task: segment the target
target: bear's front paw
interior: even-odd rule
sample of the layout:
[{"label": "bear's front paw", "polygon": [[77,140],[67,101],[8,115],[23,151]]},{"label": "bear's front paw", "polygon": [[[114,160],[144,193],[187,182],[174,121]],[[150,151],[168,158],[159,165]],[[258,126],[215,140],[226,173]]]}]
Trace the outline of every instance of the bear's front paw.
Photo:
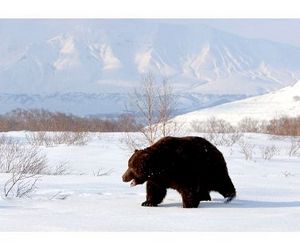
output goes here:
[{"label": "bear's front paw", "polygon": [[152,203],[154,202],[148,201],[146,201],[141,204],[142,206],[153,207],[157,207],[157,204]]}]

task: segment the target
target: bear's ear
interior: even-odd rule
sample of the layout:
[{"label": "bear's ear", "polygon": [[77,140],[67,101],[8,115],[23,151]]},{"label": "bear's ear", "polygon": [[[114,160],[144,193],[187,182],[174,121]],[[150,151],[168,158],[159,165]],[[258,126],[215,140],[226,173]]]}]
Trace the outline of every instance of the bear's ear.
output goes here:
[{"label": "bear's ear", "polygon": [[134,153],[138,152],[140,150],[136,149],[135,149]]}]

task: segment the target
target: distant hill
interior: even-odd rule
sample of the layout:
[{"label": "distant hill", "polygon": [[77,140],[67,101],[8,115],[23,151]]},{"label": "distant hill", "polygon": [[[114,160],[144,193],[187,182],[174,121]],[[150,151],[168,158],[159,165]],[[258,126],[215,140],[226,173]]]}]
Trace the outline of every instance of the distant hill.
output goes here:
[{"label": "distant hill", "polygon": [[220,105],[192,112],[175,117],[174,120],[178,122],[184,122],[186,126],[191,122],[197,120],[205,120],[214,117],[218,119],[223,119],[234,125],[244,118],[246,117],[259,120],[268,120],[284,116],[295,117],[300,116],[300,81],[292,85],[267,94],[249,98]]}]

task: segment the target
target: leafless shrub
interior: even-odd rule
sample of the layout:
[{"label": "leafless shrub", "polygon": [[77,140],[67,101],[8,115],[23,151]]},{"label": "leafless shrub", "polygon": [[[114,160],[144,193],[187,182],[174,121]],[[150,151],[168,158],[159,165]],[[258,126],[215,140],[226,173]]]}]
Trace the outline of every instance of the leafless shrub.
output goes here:
[{"label": "leafless shrub", "polygon": [[274,157],[274,156],[279,154],[280,152],[279,148],[278,148],[274,145],[270,146],[268,146],[260,147],[261,153],[262,158],[266,160],[269,160]]},{"label": "leafless shrub", "polygon": [[234,129],[232,125],[228,122],[222,119],[217,119],[214,117],[210,117],[206,122],[207,129],[206,127],[207,132],[218,133],[229,133],[234,131]]},{"label": "leafless shrub", "polygon": [[235,132],[231,133],[228,134],[229,142],[230,143],[226,146],[231,146],[236,143],[240,141],[243,137],[244,134],[240,132],[237,129]]},{"label": "leafless shrub", "polygon": [[44,145],[48,147],[51,146],[53,146],[53,141],[49,137],[47,132],[43,131],[38,131],[40,132],[34,132],[26,133],[25,135],[27,142],[31,145],[36,146],[40,146]]},{"label": "leafless shrub", "polygon": [[134,115],[130,113],[126,113],[122,115],[121,115],[118,120],[117,122],[118,128],[117,132],[138,132],[142,126],[142,125],[137,122]]},{"label": "leafless shrub", "polygon": [[228,122],[222,119],[217,119],[214,117],[212,117],[207,120],[203,121],[196,120],[191,123],[191,127],[193,131],[202,133],[206,133],[205,136],[209,141],[216,145],[220,145],[231,146],[241,139],[241,137],[244,135],[240,132],[233,126]]},{"label": "leafless shrub", "polygon": [[53,133],[48,133],[48,137],[46,139],[49,141],[44,143],[47,145],[47,144],[54,145],[64,144],[71,145],[85,145],[88,143],[89,139],[89,133],[87,132],[51,132]]},{"label": "leafless shrub", "polygon": [[4,137],[6,136],[1,136],[0,141],[0,172],[3,173],[9,173],[12,168],[14,159],[17,154],[19,146],[20,145],[17,145],[15,141],[12,140],[12,138]]},{"label": "leafless shrub", "polygon": [[29,194],[35,190],[36,184],[40,177],[40,175],[47,166],[47,161],[46,156],[42,153],[34,146],[29,147],[21,144],[17,141],[9,138],[2,138],[0,148],[0,172],[3,172],[11,174],[11,177],[5,182],[3,190],[5,197],[20,197],[29,196]]},{"label": "leafless shrub", "polygon": [[190,124],[191,130],[195,132],[204,133],[208,130],[206,130],[207,125],[206,127],[206,122],[201,120],[193,120]]},{"label": "leafless shrub", "polygon": [[300,138],[294,137],[290,137],[290,148],[288,150],[288,154],[290,157],[295,156],[299,156],[300,144]]},{"label": "leafless shrub", "polygon": [[238,127],[239,131],[244,132],[259,132],[260,130],[260,122],[261,121],[250,118],[246,117],[247,118],[244,118],[239,122]]},{"label": "leafless shrub", "polygon": [[65,175],[69,174],[69,163],[65,161],[61,161],[63,162],[59,162],[57,166],[56,166],[52,175]]},{"label": "leafless shrub", "polygon": [[288,117],[284,117],[273,119],[269,121],[267,126],[266,127],[266,133],[275,135],[292,136],[300,136],[300,116],[299,116],[295,118]]},{"label": "leafless shrub", "polygon": [[54,194],[50,197],[49,196],[49,200],[54,200],[56,199],[61,200],[65,200],[72,194],[68,194],[61,192],[63,191],[58,191],[58,192]]},{"label": "leafless shrub", "polygon": [[102,170],[102,168],[100,168],[96,171],[93,170],[93,175],[98,177],[99,176],[106,176],[110,175],[113,171],[113,169],[110,169],[106,171]]},{"label": "leafless shrub", "polygon": [[67,161],[60,161],[58,164],[53,167],[49,167],[43,171],[43,174],[48,175],[55,175],[53,176],[60,175],[68,175],[70,173],[69,162]]},{"label": "leafless shrub", "polygon": [[49,139],[48,140],[52,143],[50,144],[56,145],[63,144],[72,145],[70,144],[69,143],[70,138],[71,138],[69,133],[67,132],[51,132],[51,136],[47,138]]},{"label": "leafless shrub", "polygon": [[74,145],[85,145],[89,142],[90,138],[90,136],[88,132],[83,132],[79,131],[77,132],[30,132],[26,134],[26,138],[28,143],[35,146],[39,146],[43,145],[48,147],[61,144]]},{"label": "leafless shrub", "polygon": [[294,176],[296,175],[292,173],[287,171],[284,171],[283,174],[286,178],[293,176]]},{"label": "leafless shrub", "polygon": [[239,132],[235,131],[237,132],[231,133],[220,133],[214,134],[212,133],[208,134],[208,139],[213,143],[216,145],[225,146],[232,146],[240,140],[243,136],[243,134]]},{"label": "leafless shrub", "polygon": [[217,145],[221,145],[224,141],[224,133],[228,133],[233,131],[233,130],[230,124],[224,120],[218,119],[214,118],[216,117],[212,117],[204,121],[193,121],[191,125],[193,129],[197,132],[201,132],[206,133],[205,137],[211,142]]},{"label": "leafless shrub", "polygon": [[[275,118],[269,121],[265,120],[257,120],[247,117],[241,120],[237,126],[236,126],[235,130],[243,133],[246,132],[260,133],[264,133],[272,135],[291,136],[300,136],[300,116],[296,117],[283,117]],[[211,130],[213,132],[218,132],[218,133],[222,132],[222,127],[224,130],[224,122],[221,121],[223,120],[219,120],[212,118],[206,121],[194,121],[191,123],[191,127],[194,131],[201,132],[207,132],[207,130]],[[215,135],[212,133],[211,137],[214,139]]]},{"label": "leafless shrub", "polygon": [[67,140],[67,144],[70,145],[85,145],[89,142],[90,138],[90,136],[88,132],[84,132],[78,131],[80,132],[71,132],[67,133],[66,137],[65,137]]},{"label": "leafless shrub", "polygon": [[7,144],[5,143],[9,140],[5,135],[1,135],[0,138],[0,148],[3,144]]},{"label": "leafless shrub", "polygon": [[246,160],[251,160],[253,159],[253,155],[255,147],[255,145],[250,143],[243,140],[240,140],[238,143],[240,147],[242,153],[243,153]]},{"label": "leafless shrub", "polygon": [[129,149],[130,151],[134,151],[135,149],[139,149],[143,148],[147,146],[147,143],[144,138],[141,138],[136,135],[133,134],[129,132],[125,132],[123,136],[120,141],[123,144],[121,145],[125,145],[124,151],[125,149]]},{"label": "leafless shrub", "polygon": [[261,133],[268,134],[268,130],[267,130],[269,123],[269,121],[265,120],[263,120],[259,122],[259,131],[258,129],[257,133]]}]

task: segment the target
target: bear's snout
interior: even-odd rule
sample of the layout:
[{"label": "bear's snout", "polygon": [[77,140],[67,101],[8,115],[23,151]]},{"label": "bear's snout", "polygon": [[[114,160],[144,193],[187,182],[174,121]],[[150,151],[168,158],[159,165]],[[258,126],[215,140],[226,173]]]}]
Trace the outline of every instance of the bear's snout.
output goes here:
[{"label": "bear's snout", "polygon": [[127,177],[126,179],[125,173],[122,177],[123,182],[128,182]]},{"label": "bear's snout", "polygon": [[128,182],[132,180],[131,173],[128,169],[123,175],[122,178],[123,182]]}]

